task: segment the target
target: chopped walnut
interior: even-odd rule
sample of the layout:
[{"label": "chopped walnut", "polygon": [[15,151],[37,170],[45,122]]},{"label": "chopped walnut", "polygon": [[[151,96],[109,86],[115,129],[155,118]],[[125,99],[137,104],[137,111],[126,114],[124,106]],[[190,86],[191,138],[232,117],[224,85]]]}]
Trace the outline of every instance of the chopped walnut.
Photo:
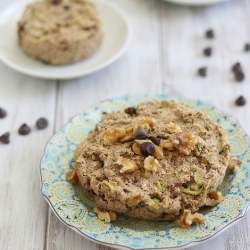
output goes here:
[{"label": "chopped walnut", "polygon": [[208,206],[214,206],[220,203],[223,199],[223,194],[222,196],[221,192],[217,192],[215,191],[208,194],[209,197],[206,200],[206,201],[205,205]]},{"label": "chopped walnut", "polygon": [[235,172],[238,168],[238,165],[242,163],[242,160],[241,159],[236,157],[234,157],[230,158],[230,159],[228,167],[231,171]]},{"label": "chopped walnut", "polygon": [[109,212],[103,209],[97,207],[93,210],[95,211],[93,212],[97,214],[99,219],[103,221],[108,222],[116,220],[116,214],[112,211]]},{"label": "chopped walnut", "polygon": [[144,161],[144,168],[148,171],[150,171],[155,172],[157,169],[159,163],[157,159],[156,160],[153,156],[149,156],[145,158]]},{"label": "chopped walnut", "polygon": [[121,142],[126,142],[134,140],[133,139],[133,128],[129,129],[128,128],[125,132],[125,135],[121,138],[118,140]]},{"label": "chopped walnut", "polygon": [[181,227],[189,227],[193,224],[199,224],[203,223],[205,219],[203,215],[199,213],[196,213],[192,214],[190,210],[185,209],[183,213],[180,218],[175,221],[176,224]]},{"label": "chopped walnut", "polygon": [[175,148],[173,143],[168,139],[169,140],[161,140],[160,145],[161,147],[167,150],[174,150],[174,148]]},{"label": "chopped walnut", "polygon": [[180,133],[176,133],[171,135],[170,139],[174,145],[179,151],[181,153],[186,154],[184,155],[188,155],[192,152],[191,151],[195,149],[195,146],[197,142],[197,138],[192,133],[182,132]]},{"label": "chopped walnut", "polygon": [[115,221],[117,219],[117,215],[112,211],[107,212],[109,213],[110,219],[111,221]]},{"label": "chopped walnut", "polygon": [[134,153],[138,155],[142,155],[140,149],[141,144],[146,141],[144,140],[135,140],[135,141],[132,147]]},{"label": "chopped walnut", "polygon": [[117,163],[118,164],[123,166],[121,170],[120,168],[120,173],[125,173],[123,174],[131,173],[137,170],[138,168],[138,167],[134,161],[130,159],[121,157],[119,157]]},{"label": "chopped walnut", "polygon": [[124,142],[128,141],[133,140],[133,129],[127,129],[127,130],[123,128],[117,128],[111,129],[113,128],[109,128],[105,131],[104,136],[104,145],[112,145],[116,143],[117,141]]},{"label": "chopped walnut", "polygon": [[159,160],[163,158],[163,151],[161,147],[156,145],[155,146],[155,151],[153,156],[157,159]]},{"label": "chopped walnut", "polygon": [[66,174],[66,178],[71,184],[76,185],[78,182],[78,178],[77,174],[75,170],[69,170]]},{"label": "chopped walnut", "polygon": [[172,122],[171,121],[168,125],[167,123],[167,130],[171,133],[177,133],[182,132],[182,130],[179,125],[176,124]]},{"label": "chopped walnut", "polygon": [[146,117],[142,119],[135,124],[133,128],[133,132],[135,135],[136,130],[140,127],[147,131],[154,126],[155,122],[155,120],[154,119],[149,117]]},{"label": "chopped walnut", "polygon": [[132,196],[128,199],[128,203],[127,201],[128,206],[133,207],[131,206],[135,206],[139,204],[139,201],[140,203],[142,199],[142,195],[141,194],[137,194],[133,196]]}]

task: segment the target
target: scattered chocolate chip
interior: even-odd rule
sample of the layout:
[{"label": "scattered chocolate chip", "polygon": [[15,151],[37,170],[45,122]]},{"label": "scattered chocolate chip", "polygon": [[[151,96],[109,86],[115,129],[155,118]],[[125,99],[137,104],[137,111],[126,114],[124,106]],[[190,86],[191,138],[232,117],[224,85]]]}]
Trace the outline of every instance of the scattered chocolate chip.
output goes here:
[{"label": "scattered chocolate chip", "polygon": [[250,44],[248,43],[246,44],[245,45],[244,49],[246,52],[250,51]]},{"label": "scattered chocolate chip", "polygon": [[52,4],[59,4],[61,1],[62,0],[52,0]]},{"label": "scattered chocolate chip", "polygon": [[242,68],[239,62],[238,62],[234,64],[232,68],[232,71],[236,73],[237,72],[242,72]]},{"label": "scattered chocolate chip", "polygon": [[130,114],[131,115],[136,113],[136,109],[133,107],[129,107],[125,109],[125,113]]},{"label": "scattered chocolate chip", "polygon": [[211,39],[214,38],[214,31],[211,29],[210,29],[206,31],[206,37]]},{"label": "scattered chocolate chip", "polygon": [[210,56],[211,56],[212,52],[212,48],[210,47],[206,48],[205,48],[203,52],[205,54],[203,55]]},{"label": "scattered chocolate chip", "polygon": [[0,108],[0,118],[2,118],[6,117],[7,113],[4,109]]},{"label": "scattered chocolate chip", "polygon": [[140,147],[140,151],[142,154],[143,155],[147,157],[147,156],[151,155],[151,156],[153,155],[155,151],[155,147],[154,144],[153,144],[149,142],[146,142],[142,143]]},{"label": "scattered chocolate chip", "polygon": [[205,67],[200,68],[198,70],[198,74],[203,77],[205,77],[207,74],[207,68]]},{"label": "scattered chocolate chip", "polygon": [[161,140],[161,137],[156,137],[150,136],[149,138],[155,145],[159,145]]},{"label": "scattered chocolate chip", "polygon": [[62,7],[66,10],[69,10],[70,8],[70,6],[69,5],[65,5]]},{"label": "scattered chocolate chip", "polygon": [[31,131],[30,127],[28,126],[26,125],[28,124],[23,124],[19,129],[19,131],[18,129],[19,134],[24,135],[26,135],[30,133]]},{"label": "scattered chocolate chip", "polygon": [[143,139],[147,139],[148,138],[148,134],[143,128],[139,127],[136,131],[134,135],[134,139],[139,139],[139,140]]},{"label": "scattered chocolate chip", "polygon": [[5,144],[8,144],[10,142],[9,137],[10,137],[10,133],[8,132],[0,136],[0,141]]},{"label": "scattered chocolate chip", "polygon": [[245,76],[243,72],[239,71],[235,73],[235,80],[239,82],[243,81],[243,80]]},{"label": "scattered chocolate chip", "polygon": [[235,102],[236,105],[238,106],[242,106],[246,104],[246,99],[242,96],[241,96],[237,98]]},{"label": "scattered chocolate chip", "polygon": [[37,128],[39,129],[43,129],[47,127],[48,126],[48,122],[46,118],[39,118],[36,123]]}]

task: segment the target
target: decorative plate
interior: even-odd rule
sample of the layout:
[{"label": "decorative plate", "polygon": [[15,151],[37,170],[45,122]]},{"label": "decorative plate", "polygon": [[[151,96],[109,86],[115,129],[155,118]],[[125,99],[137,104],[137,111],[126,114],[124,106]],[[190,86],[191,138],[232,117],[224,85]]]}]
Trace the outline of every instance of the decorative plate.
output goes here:
[{"label": "decorative plate", "polygon": [[[250,137],[246,135],[234,117],[216,109],[210,105],[202,101],[181,99],[166,95],[129,95],[118,98],[101,102],[92,107],[81,114],[73,118],[56,134],[51,139],[46,146],[44,155],[41,161],[41,185],[42,192],[45,198],[58,218],[68,226],[82,235],[87,238],[98,243],[121,249],[179,249],[185,247],[189,247],[201,243],[226,229],[245,214],[250,202],[250,187],[249,183],[250,175]],[[205,215],[205,223],[198,225],[194,225],[189,228],[181,228],[170,222],[149,221],[121,216],[113,223],[107,223],[100,221],[93,211],[95,204],[94,200],[90,197],[82,192],[81,186],[73,186],[66,179],[66,172],[75,167],[75,163],[74,156],[76,152],[78,144],[86,138],[89,131],[93,129],[95,125],[100,119],[104,112],[110,112],[124,109],[130,106],[135,106],[140,102],[145,102],[150,99],[162,100],[165,99],[173,99],[184,102],[192,106],[195,110],[199,110],[209,115],[213,121],[221,125],[225,130],[231,142],[231,149],[232,155],[242,159],[242,163],[238,170],[234,173],[228,172],[220,188],[220,190],[225,196],[223,201],[215,207],[199,210]]]},{"label": "decorative plate", "polygon": [[33,59],[24,53],[18,44],[17,29],[17,24],[21,17],[27,5],[35,1],[36,0],[26,0],[24,1],[18,1],[11,5],[0,14],[0,60],[13,69],[25,74],[37,77],[52,79],[68,79],[83,76],[92,73],[109,65],[121,56],[125,51],[129,43],[131,35],[131,29],[125,13],[119,8],[103,0],[91,0],[96,6],[99,12],[103,25],[102,29],[104,34],[104,38],[101,47],[90,57],[79,62],[67,65],[59,66],[47,65]]}]

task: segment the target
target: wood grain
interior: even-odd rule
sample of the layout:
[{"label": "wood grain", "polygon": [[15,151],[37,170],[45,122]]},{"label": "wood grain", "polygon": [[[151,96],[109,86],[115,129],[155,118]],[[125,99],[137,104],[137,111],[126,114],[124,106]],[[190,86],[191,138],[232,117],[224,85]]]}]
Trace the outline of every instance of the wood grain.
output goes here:
[{"label": "wood grain", "polygon": [[[64,81],[52,81],[39,79],[19,74],[0,63],[0,106],[8,111],[8,116],[0,121],[0,135],[8,131],[11,133],[11,143],[7,145],[0,144],[0,249],[7,250],[23,249],[66,250],[76,249],[93,250],[115,250],[98,244],[84,238],[63,224],[53,213],[45,201],[40,191],[39,174],[39,163],[47,140],[65,124],[70,118],[102,100],[133,93],[166,93],[181,97],[201,99],[230,114],[237,118],[246,132],[250,135],[250,114],[249,110],[250,94],[250,53],[243,52],[243,47],[246,42],[250,42],[250,4],[248,0],[233,0],[220,4],[207,7],[189,7],[176,5],[158,0],[106,0],[121,8],[127,13],[133,32],[131,43],[124,55],[110,66],[95,73],[81,78]],[[212,249],[227,250],[243,250],[250,249],[250,212],[248,211],[245,217],[217,236],[195,247],[185,248],[191,250],[208,250]],[[232,65],[237,61],[241,62],[246,76],[245,80],[241,83],[235,82],[231,69]],[[49,119],[50,124],[46,130],[38,131],[35,127],[36,120],[43,116]],[[25,122],[32,127],[32,133],[26,136],[20,136],[17,132],[19,126]],[[247,105],[240,107],[235,106],[234,101],[240,95],[244,95],[248,101]],[[197,76],[197,69],[202,66],[207,66],[209,75],[205,78]],[[204,34],[208,28],[214,29],[216,37],[212,40],[205,39]],[[202,50],[209,45],[213,48],[213,55],[208,58],[202,54]],[[10,3],[6,0],[0,0],[0,11]]]}]

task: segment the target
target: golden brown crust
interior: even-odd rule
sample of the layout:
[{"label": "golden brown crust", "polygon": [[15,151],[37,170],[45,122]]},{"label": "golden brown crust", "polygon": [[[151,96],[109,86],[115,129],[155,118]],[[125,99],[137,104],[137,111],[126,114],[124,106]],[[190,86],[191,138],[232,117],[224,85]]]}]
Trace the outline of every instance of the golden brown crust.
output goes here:
[{"label": "golden brown crust", "polygon": [[[106,114],[96,126],[94,130],[89,133],[88,139],[80,144],[77,152],[76,169],[83,189],[94,197],[98,205],[104,209],[143,219],[160,220],[170,220],[177,219],[187,208],[192,214],[206,203],[207,195],[216,190],[223,180],[230,156],[229,150],[230,146],[226,134],[220,126],[211,121],[209,117],[201,112],[192,110],[189,106],[171,100],[162,102],[154,101],[139,104],[135,114],[130,115],[122,111]],[[145,133],[141,135],[142,139],[133,138],[128,141],[121,141],[120,137],[116,140],[107,142],[107,131],[113,131],[117,128],[124,131],[129,131],[133,127],[133,137],[141,137],[136,133],[139,123]],[[153,143],[154,150],[158,149],[158,154],[146,155],[152,148]],[[161,143],[156,137],[161,137]]]}]

